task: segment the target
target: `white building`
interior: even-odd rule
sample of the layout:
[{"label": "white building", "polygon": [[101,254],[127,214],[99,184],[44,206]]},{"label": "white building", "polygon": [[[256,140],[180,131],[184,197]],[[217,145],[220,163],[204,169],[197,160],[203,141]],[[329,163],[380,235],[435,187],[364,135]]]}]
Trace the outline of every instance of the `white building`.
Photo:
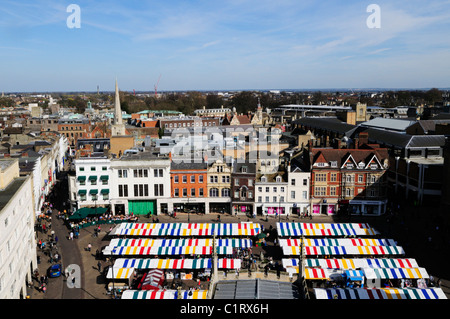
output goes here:
[{"label": "white building", "polygon": [[111,160],[105,157],[93,157],[89,158],[74,159],[75,172],[75,176],[69,176],[69,188],[72,211],[74,211],[83,207],[107,207],[110,203],[110,188],[112,184],[110,179],[111,173]]},{"label": "white building", "polygon": [[147,151],[125,155],[118,159],[111,160],[111,192],[110,197],[111,203],[111,207],[113,214],[117,214],[121,213],[138,215],[151,213],[154,214],[159,214],[167,211],[170,198],[170,158],[166,157],[155,155]]},{"label": "white building", "polygon": [[283,172],[279,172],[274,174],[257,174],[255,182],[255,203],[257,214],[276,216],[284,215],[290,212],[290,205],[287,201],[288,191],[287,175]]},{"label": "white building", "polygon": [[32,177],[29,175],[25,177],[19,177],[19,166],[17,160],[1,160],[0,163],[0,299],[17,299],[26,297],[26,282],[32,281],[32,270],[37,268],[36,242],[34,232],[34,217]]},{"label": "white building", "polygon": [[306,213],[310,211],[310,201],[309,197],[310,189],[310,172],[302,169],[300,165],[294,161],[289,164],[287,169],[288,173],[287,180],[288,178],[287,196],[287,200],[290,204],[290,214],[298,215],[301,213]]}]

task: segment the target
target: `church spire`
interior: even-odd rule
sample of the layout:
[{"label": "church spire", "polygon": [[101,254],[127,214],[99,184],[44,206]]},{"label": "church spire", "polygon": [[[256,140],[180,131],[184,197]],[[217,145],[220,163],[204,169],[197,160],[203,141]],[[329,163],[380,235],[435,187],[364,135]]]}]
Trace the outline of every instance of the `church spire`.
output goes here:
[{"label": "church spire", "polygon": [[120,103],[119,89],[118,88],[117,78],[116,77],[115,88],[115,94],[114,113],[114,120],[115,118],[114,124],[122,125],[122,115]]}]

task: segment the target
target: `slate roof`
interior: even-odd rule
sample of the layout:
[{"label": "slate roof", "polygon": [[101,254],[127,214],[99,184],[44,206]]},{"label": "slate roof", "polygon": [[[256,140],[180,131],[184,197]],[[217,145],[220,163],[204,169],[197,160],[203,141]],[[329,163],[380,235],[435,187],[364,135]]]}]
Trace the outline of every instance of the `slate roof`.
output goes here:
[{"label": "slate roof", "polygon": [[345,135],[346,136],[350,136],[354,131],[357,127],[356,125],[352,125],[345,122],[343,122],[336,118],[332,117],[322,117],[318,118],[310,117],[306,117],[293,121],[294,124],[304,125],[309,127],[313,127],[318,129],[322,129],[333,132]]},{"label": "slate roof", "polygon": [[268,280],[256,279],[250,280],[233,280],[221,281],[217,283],[214,294],[214,299],[299,299],[299,293],[297,287],[291,283],[274,281]]}]

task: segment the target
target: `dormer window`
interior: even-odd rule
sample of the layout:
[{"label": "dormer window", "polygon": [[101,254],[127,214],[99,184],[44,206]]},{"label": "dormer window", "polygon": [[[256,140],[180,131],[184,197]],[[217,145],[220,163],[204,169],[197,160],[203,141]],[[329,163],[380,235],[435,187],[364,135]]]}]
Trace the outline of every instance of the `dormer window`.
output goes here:
[{"label": "dormer window", "polygon": [[360,169],[364,169],[364,165],[365,166],[363,162],[361,162],[358,164],[358,168]]},{"label": "dormer window", "polygon": [[352,163],[347,163],[346,165],[347,169],[353,169],[353,167],[354,167]]},{"label": "dormer window", "polygon": [[247,167],[245,166],[241,168],[241,172],[244,173],[248,172],[247,171]]},{"label": "dormer window", "polygon": [[261,182],[266,182],[267,180],[268,179],[264,176],[262,177],[261,178]]},{"label": "dormer window", "polygon": [[331,167],[337,167],[337,161],[331,161],[330,163]]},{"label": "dormer window", "polygon": [[277,183],[281,182],[281,177],[279,176],[276,177],[276,181]]}]

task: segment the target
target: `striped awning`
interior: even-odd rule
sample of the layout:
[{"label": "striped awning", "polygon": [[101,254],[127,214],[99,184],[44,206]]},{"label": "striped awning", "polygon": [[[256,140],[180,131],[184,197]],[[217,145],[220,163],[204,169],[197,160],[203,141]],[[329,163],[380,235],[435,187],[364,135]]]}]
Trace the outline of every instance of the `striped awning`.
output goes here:
[{"label": "striped awning", "polygon": [[[194,238],[188,239],[184,238],[178,239],[150,239],[146,238],[134,239],[121,239],[115,238],[110,241],[109,247],[141,246],[144,247],[163,247],[186,246],[197,246],[201,247],[208,246],[213,246],[214,238]],[[250,248],[252,245],[252,240],[248,239],[238,238],[231,238],[227,239],[217,239],[217,246],[225,246],[235,248]]]},{"label": "striped awning", "polygon": [[129,279],[134,273],[135,269],[133,268],[122,268],[110,267],[108,270],[108,272],[106,278],[109,279]]},{"label": "striped awning", "polygon": [[[353,238],[305,238],[302,245],[311,247],[318,246],[374,246],[396,246],[396,242],[392,239],[375,239]],[[281,247],[288,246],[300,246],[302,243],[302,239],[299,238],[295,239],[283,239],[283,238],[279,240],[279,244]]]},{"label": "striped awning", "polygon": [[363,269],[366,278],[369,279],[417,279],[422,278],[426,279],[430,277],[424,268],[372,268],[370,269]]},{"label": "striped awning", "polygon": [[241,259],[234,259],[228,258],[224,258],[222,259],[218,259],[218,268],[221,269],[240,269],[241,267]]},{"label": "striped awning", "polygon": [[163,259],[139,258],[131,259],[123,258],[119,258],[114,262],[114,267],[132,267],[140,270],[149,269],[173,269],[177,270],[188,269],[186,270],[195,269],[208,269],[212,268],[212,264],[211,259],[207,258],[187,259]]},{"label": "striped awning", "polygon": [[329,278],[329,275],[326,269],[318,268],[305,268],[305,273],[304,275],[307,280],[315,279],[320,280],[324,280]]},{"label": "striped awning", "polygon": [[114,248],[110,251],[106,250],[103,251],[104,254],[121,255],[212,255],[212,247],[185,246],[171,247],[156,247],[134,246],[123,246]]},{"label": "striped awning", "polygon": [[351,289],[345,289],[341,288],[335,289],[313,288],[317,299],[448,299],[441,288],[427,288],[423,289],[419,288],[387,289],[365,289],[361,288]]},{"label": "striped awning", "polygon": [[[178,290],[151,290],[147,291],[139,290],[125,290],[122,294],[121,299],[178,299]],[[191,291],[181,291],[181,299],[207,299],[207,290],[193,290]]]},{"label": "striped awning", "polygon": [[279,237],[300,236],[370,236],[377,235],[380,233],[365,223],[310,223],[280,222],[276,224]]},{"label": "striped awning", "polygon": [[115,235],[142,236],[211,236],[215,235],[220,236],[257,236],[261,231],[260,224],[248,222],[250,223],[121,223],[115,230]]},{"label": "striped awning", "polygon": [[[404,255],[404,251],[402,247],[398,246],[311,246],[313,247],[307,246],[303,248],[304,255],[309,256],[320,255],[324,256],[325,255]],[[294,246],[283,246],[283,254],[287,256],[292,255],[300,255],[300,247]]]}]

